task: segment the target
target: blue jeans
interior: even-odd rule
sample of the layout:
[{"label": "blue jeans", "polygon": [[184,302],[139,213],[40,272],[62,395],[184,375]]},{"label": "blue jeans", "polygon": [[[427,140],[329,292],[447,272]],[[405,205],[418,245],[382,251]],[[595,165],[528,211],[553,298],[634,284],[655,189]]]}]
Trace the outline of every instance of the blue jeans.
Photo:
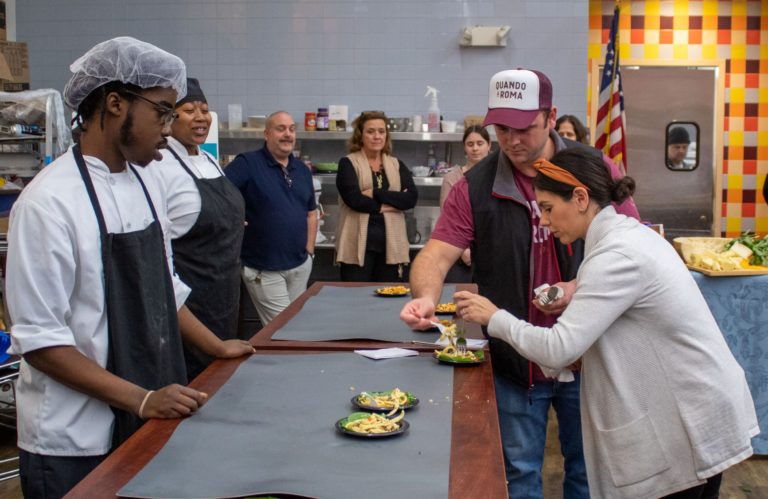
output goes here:
[{"label": "blue jeans", "polygon": [[589,499],[589,493],[584,459],[580,418],[579,393],[580,376],[577,372],[575,382],[542,381],[536,383],[530,392],[509,380],[494,375],[494,380],[509,495],[510,499],[542,498],[542,477],[541,472],[546,441],[547,422],[550,405],[554,407],[558,420],[559,438],[564,459],[565,477],[563,485],[563,499]]}]

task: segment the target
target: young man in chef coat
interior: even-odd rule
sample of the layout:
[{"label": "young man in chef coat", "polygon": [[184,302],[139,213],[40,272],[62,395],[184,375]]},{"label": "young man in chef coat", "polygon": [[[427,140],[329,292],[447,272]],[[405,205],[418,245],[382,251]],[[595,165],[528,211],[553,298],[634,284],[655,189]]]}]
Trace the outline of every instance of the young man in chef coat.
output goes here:
[{"label": "young man in chef coat", "polygon": [[159,158],[175,116],[174,104],[186,91],[186,69],[181,59],[152,45],[125,36],[98,44],[70,66],[73,74],[64,91],[65,102],[75,111],[81,132],[79,142],[44,170],[27,186],[11,211],[7,268],[7,296],[11,322],[12,352],[23,356],[17,388],[18,440],[22,491],[27,498],[60,498],[101,462],[107,453],[127,438],[148,418],[180,418],[194,413],[206,400],[206,394],[184,386],[186,379],[181,338],[218,357],[234,357],[253,351],[248,343],[236,341],[222,342],[201,325],[182,304],[190,291],[173,273],[163,191],[146,165]]}]

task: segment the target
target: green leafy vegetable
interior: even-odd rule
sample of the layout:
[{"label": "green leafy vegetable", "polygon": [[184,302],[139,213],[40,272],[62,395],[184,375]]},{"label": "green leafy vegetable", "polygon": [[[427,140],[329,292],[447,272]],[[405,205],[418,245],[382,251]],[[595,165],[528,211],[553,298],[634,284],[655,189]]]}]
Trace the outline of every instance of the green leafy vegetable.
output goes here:
[{"label": "green leafy vegetable", "polygon": [[750,265],[768,266],[768,237],[760,237],[747,231],[737,238],[733,239],[726,244],[725,250],[728,250],[737,242],[749,248],[753,253],[749,261]]},{"label": "green leafy vegetable", "polygon": [[475,362],[484,360],[484,353],[481,349],[473,352],[477,358],[477,360],[474,360],[466,358],[457,357],[452,355],[444,354],[439,354],[438,357],[440,360],[444,360],[452,362],[461,363]]},{"label": "green leafy vegetable", "polygon": [[364,412],[354,412],[347,417],[346,420],[342,421],[342,424],[346,425],[345,424],[369,417],[372,413]]}]

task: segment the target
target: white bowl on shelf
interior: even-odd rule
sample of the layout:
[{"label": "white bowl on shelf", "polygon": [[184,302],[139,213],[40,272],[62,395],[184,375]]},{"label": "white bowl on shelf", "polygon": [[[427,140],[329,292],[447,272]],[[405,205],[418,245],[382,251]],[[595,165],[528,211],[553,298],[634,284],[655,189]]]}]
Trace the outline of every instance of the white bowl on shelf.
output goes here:
[{"label": "white bowl on shelf", "polygon": [[411,171],[414,177],[427,177],[431,174],[431,169],[427,166],[413,166],[412,168],[411,166]]},{"label": "white bowl on shelf", "polygon": [[441,123],[442,131],[445,133],[455,133],[457,130],[457,121],[449,120],[442,120]]}]

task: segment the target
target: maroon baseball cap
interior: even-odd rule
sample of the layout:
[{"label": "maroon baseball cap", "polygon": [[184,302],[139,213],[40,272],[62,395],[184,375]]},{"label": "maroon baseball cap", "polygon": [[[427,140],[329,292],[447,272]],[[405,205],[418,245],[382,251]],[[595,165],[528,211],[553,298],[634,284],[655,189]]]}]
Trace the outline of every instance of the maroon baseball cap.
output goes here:
[{"label": "maroon baseball cap", "polygon": [[495,125],[503,125],[515,129],[525,129],[534,121],[540,110],[552,108],[552,86],[548,77],[539,71],[522,69],[506,70],[495,74],[490,81],[488,110],[482,126]]}]

